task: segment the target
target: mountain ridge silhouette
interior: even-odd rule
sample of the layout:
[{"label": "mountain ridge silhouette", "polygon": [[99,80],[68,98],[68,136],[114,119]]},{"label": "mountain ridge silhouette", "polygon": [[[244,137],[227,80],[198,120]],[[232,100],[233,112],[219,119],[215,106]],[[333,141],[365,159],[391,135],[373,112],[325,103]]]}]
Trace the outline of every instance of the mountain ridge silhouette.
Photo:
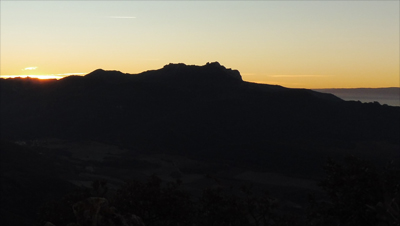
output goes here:
[{"label": "mountain ridge silhouette", "polygon": [[179,79],[184,80],[190,79],[199,82],[204,79],[217,80],[225,79],[226,81],[233,80],[243,81],[239,71],[224,67],[217,62],[213,62],[211,63],[207,63],[202,66],[191,65],[187,65],[183,63],[171,63],[166,65],[162,68],[157,70],[151,70],[142,72],[137,74],[133,74],[123,73],[119,71],[113,70],[109,70],[97,69],[91,72],[84,76],[85,77],[100,79],[109,78],[113,78],[127,76],[135,76],[135,79],[143,79],[143,77],[147,77],[144,79],[173,80]]},{"label": "mountain ridge silhouette", "polygon": [[[296,149],[314,149],[332,147],[351,148],[359,142],[367,140],[399,144],[399,108],[377,104],[364,104],[353,101],[345,101],[331,94],[321,93],[306,89],[292,89],[274,85],[260,84],[243,81],[238,71],[226,68],[218,63],[211,63],[201,66],[178,64],[169,64],[158,70],[147,71],[137,74],[130,74],[114,71],[96,70],[84,76],[71,76],[55,81],[47,82],[19,79],[0,79],[1,91],[1,138],[12,140],[35,139],[50,137],[108,142],[136,149],[160,152],[188,153],[209,158],[215,156],[261,162],[274,153],[275,158],[293,154]],[[301,148],[296,145],[301,142]]]}]

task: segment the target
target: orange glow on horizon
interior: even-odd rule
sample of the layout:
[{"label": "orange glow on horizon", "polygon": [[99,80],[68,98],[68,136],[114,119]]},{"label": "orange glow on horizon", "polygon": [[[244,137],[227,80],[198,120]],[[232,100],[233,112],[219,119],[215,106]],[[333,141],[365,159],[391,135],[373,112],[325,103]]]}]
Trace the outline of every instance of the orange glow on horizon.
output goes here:
[{"label": "orange glow on horizon", "polygon": [[39,75],[1,75],[0,78],[29,78],[46,79],[56,79],[58,80],[68,76],[75,75],[84,75],[88,73],[66,73],[64,74],[57,74],[43,75],[37,74]]},{"label": "orange glow on horizon", "polygon": [[1,76],[1,78],[29,78],[46,79],[60,79],[64,77],[49,75],[17,75],[15,76]]}]

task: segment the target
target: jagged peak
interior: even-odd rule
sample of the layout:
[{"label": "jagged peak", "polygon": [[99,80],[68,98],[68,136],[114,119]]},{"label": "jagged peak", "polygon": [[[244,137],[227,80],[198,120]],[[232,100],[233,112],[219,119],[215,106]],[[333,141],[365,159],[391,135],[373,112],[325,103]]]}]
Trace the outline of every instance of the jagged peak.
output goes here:
[{"label": "jagged peak", "polygon": [[212,63],[207,62],[203,67],[208,68],[215,68],[220,70],[224,72],[231,77],[238,80],[243,81],[239,71],[234,69],[228,68],[227,68],[219,63],[220,62],[214,61],[216,62],[210,62]]},{"label": "jagged peak", "polygon": [[203,66],[191,65],[187,65],[183,63],[171,63],[164,66],[161,70],[172,72],[174,73],[187,72],[190,70],[193,72],[193,70],[198,70],[205,73],[206,74],[214,73],[216,72],[221,74],[223,76],[224,74],[226,78],[234,78],[232,79],[243,81],[241,76],[238,70],[233,70],[222,65],[218,62],[216,61],[214,62],[208,62],[204,65]]},{"label": "jagged peak", "polygon": [[218,61],[214,61],[216,62],[210,62],[212,63],[208,62],[207,61],[206,65],[203,66],[208,66],[221,67],[225,68],[225,67],[221,65]]}]

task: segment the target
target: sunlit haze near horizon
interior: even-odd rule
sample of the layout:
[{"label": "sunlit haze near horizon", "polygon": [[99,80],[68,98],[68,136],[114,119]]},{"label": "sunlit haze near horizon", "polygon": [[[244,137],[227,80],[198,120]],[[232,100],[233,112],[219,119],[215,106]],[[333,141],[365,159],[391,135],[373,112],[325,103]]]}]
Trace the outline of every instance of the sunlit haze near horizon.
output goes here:
[{"label": "sunlit haze near horizon", "polygon": [[58,78],[72,74],[83,75],[96,69],[115,70],[133,74],[148,70],[158,69],[169,63],[184,63],[190,65],[203,65],[209,62],[217,61],[226,67],[239,70],[245,81],[280,85],[293,88],[320,88],[399,87],[400,49],[399,1],[197,1],[12,1],[1,1],[1,45],[0,72],[2,77],[13,76],[24,76]]}]

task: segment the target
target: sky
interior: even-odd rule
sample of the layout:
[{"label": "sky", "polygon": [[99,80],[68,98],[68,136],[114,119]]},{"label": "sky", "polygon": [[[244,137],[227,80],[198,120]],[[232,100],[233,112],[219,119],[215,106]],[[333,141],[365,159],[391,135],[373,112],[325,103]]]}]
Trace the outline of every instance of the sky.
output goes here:
[{"label": "sky", "polygon": [[72,74],[83,75],[96,69],[115,70],[133,74],[148,70],[158,69],[169,63],[184,63],[190,65],[203,65],[209,62],[217,61],[226,67],[239,70],[245,81],[280,85],[292,88],[318,88],[399,87],[400,49],[399,1],[221,1],[7,1],[1,0],[1,14],[0,39],[0,73],[1,77],[21,75],[60,77]]}]

